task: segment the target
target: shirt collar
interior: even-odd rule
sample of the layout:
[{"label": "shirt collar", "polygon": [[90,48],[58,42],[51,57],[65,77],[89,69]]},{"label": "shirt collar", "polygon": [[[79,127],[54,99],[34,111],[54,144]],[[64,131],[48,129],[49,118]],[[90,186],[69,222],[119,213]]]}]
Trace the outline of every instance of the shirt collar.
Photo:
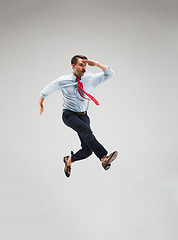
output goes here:
[{"label": "shirt collar", "polygon": [[[72,72],[72,81],[75,82],[76,82],[76,77]],[[84,76],[82,76],[81,79],[82,80]]]}]

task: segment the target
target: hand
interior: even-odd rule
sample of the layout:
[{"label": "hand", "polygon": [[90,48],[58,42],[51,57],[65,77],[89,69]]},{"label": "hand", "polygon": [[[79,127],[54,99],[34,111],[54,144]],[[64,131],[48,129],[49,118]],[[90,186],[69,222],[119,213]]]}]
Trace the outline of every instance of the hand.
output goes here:
[{"label": "hand", "polygon": [[86,59],[82,59],[84,60],[82,61],[90,66],[95,66],[96,64],[96,62],[91,60]]},{"label": "hand", "polygon": [[103,70],[109,69],[109,67],[98,62],[86,59],[83,59],[83,62],[87,64],[89,64],[87,65],[94,67],[92,66],[96,66],[102,69]]},{"label": "hand", "polygon": [[43,110],[44,112],[44,107],[42,103],[40,106],[40,115],[42,115]]},{"label": "hand", "polygon": [[42,115],[43,110],[44,112],[44,108],[43,104],[44,98],[41,97],[39,102],[40,108],[40,114]]}]

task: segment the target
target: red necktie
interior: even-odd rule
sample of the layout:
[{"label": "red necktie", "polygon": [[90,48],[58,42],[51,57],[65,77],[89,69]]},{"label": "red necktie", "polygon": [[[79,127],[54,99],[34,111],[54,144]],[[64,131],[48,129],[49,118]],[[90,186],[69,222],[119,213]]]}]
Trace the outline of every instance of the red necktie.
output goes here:
[{"label": "red necktie", "polygon": [[[76,78],[77,82],[78,81],[77,85],[77,89],[82,98],[89,100],[91,100],[97,105],[99,105],[99,102],[91,95],[84,91],[86,90],[83,89],[83,85],[81,81],[80,82],[80,78]],[[89,99],[84,97],[80,91],[80,89],[85,93],[89,98]],[[79,90],[79,86],[80,88]]]}]

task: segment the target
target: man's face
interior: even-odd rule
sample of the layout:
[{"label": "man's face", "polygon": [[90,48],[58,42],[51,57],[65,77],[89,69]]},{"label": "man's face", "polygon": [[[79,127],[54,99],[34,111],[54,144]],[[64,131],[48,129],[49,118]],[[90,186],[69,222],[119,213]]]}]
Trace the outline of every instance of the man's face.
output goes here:
[{"label": "man's face", "polygon": [[73,72],[73,74],[77,77],[81,78],[85,73],[86,71],[86,63],[82,60],[84,59],[78,58],[77,64],[76,65],[72,64]]}]

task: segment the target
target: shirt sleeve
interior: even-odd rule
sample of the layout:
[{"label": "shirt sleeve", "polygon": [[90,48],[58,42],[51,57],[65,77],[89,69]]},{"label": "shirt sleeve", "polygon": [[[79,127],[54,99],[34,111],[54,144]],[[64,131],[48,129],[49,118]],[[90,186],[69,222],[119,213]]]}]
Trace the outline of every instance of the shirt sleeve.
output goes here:
[{"label": "shirt sleeve", "polygon": [[107,68],[109,69],[103,70],[103,72],[95,74],[91,74],[91,82],[94,87],[95,87],[100,84],[112,77],[114,73],[112,69],[111,68]]},{"label": "shirt sleeve", "polygon": [[59,90],[61,87],[62,83],[60,78],[59,78],[55,80],[50,83],[45,87],[44,88],[41,92],[40,96],[43,98],[47,97],[47,96],[55,91]]}]

